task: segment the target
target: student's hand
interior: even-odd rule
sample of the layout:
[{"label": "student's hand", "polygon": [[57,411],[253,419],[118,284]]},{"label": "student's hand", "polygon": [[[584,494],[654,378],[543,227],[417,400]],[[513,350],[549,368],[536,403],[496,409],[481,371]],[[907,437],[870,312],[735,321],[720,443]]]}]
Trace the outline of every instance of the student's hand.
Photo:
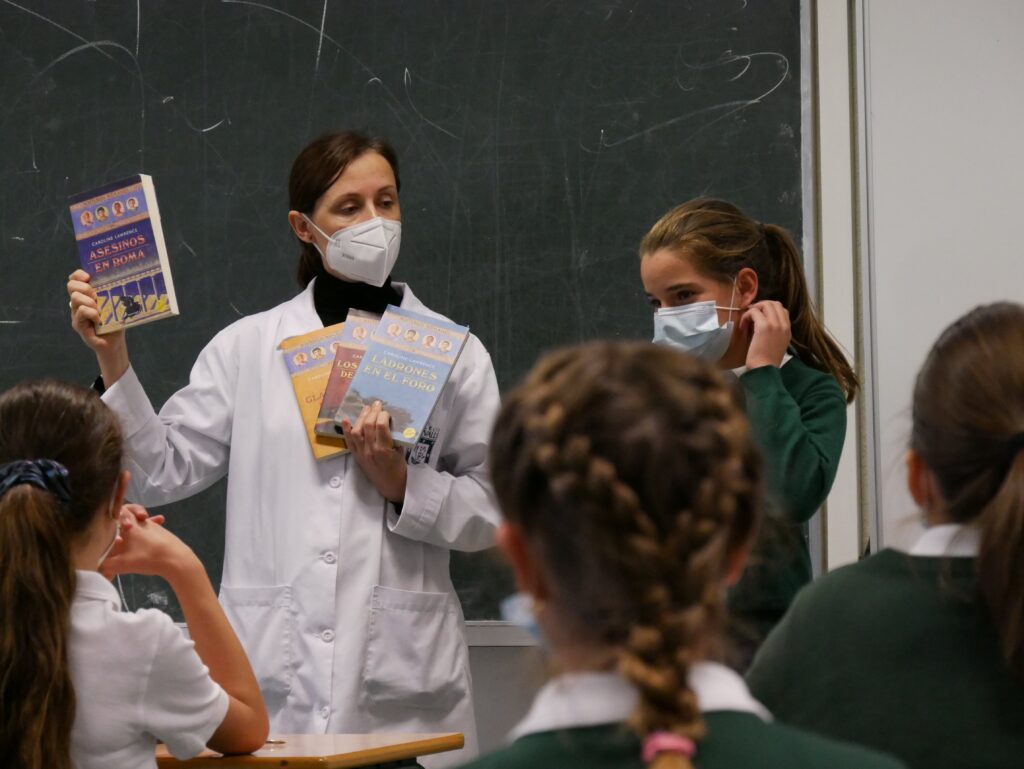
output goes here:
[{"label": "student's hand", "polygon": [[90,285],[91,277],[85,270],[78,269],[68,277],[67,289],[72,328],[76,331],[88,347],[93,350],[99,363],[105,386],[110,388],[127,369],[129,365],[124,330],[101,335],[96,334],[96,326],[100,320],[96,290]]},{"label": "student's hand", "polygon": [[360,467],[380,493],[389,501],[399,503],[404,500],[407,480],[407,468],[402,449],[394,444],[390,429],[391,416],[383,408],[381,402],[377,401],[371,406],[364,406],[354,426],[346,419],[341,423],[347,446]]},{"label": "student's hand", "polygon": [[783,305],[776,301],[762,301],[754,304],[748,308],[740,322],[740,327],[750,334],[751,340],[745,363],[748,369],[770,366],[780,367],[791,341],[791,333],[789,313]]},{"label": "student's hand", "polygon": [[[108,579],[118,574],[134,574],[159,576],[171,582],[171,577],[182,571],[202,567],[192,550],[175,535],[161,525],[162,516],[140,518],[137,509],[128,510],[122,509],[122,523],[121,534],[110,554],[103,562],[101,571]],[[132,505],[125,507],[139,508]]]},{"label": "student's hand", "polygon": [[121,513],[121,527],[122,535],[126,530],[131,528],[136,522],[142,523],[148,520],[156,524],[161,525],[165,523],[165,516],[161,514],[155,515],[150,515],[148,511],[141,505],[133,503],[123,505]]}]

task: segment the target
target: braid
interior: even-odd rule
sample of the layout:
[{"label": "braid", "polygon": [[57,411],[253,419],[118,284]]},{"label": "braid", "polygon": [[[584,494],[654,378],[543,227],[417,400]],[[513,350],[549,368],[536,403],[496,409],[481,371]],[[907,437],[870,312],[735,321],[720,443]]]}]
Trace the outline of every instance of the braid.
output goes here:
[{"label": "braid", "polygon": [[[715,651],[724,616],[722,583],[727,556],[752,535],[758,485],[758,464],[733,395],[714,368],[666,349],[647,345],[598,343],[550,355],[505,403],[492,444],[492,465],[496,491],[507,516],[530,536],[551,585],[552,599],[579,639],[611,650],[617,671],[637,689],[640,701],[628,724],[640,735],[666,730],[697,741],[705,734],[698,703],[687,682],[691,665]],[[691,763],[683,754],[660,753],[653,763],[661,769],[686,769]]]}]

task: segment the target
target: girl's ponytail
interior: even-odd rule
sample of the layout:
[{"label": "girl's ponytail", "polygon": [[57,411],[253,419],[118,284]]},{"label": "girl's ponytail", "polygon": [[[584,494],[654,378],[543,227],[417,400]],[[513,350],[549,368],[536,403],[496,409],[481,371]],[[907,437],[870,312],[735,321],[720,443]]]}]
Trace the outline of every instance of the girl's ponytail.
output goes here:
[{"label": "girl's ponytail", "polygon": [[68,641],[70,625],[70,610],[75,588],[75,575],[70,559],[70,531],[62,517],[68,513],[53,494],[25,484],[10,487],[0,500],[0,552],[5,563],[0,571],[0,714],[0,752],[11,765],[28,769],[70,769],[70,734],[75,712],[75,699],[68,663]]},{"label": "girl's ponytail", "polygon": [[1004,479],[995,496],[977,518],[982,536],[977,568],[979,591],[997,628],[1003,657],[1010,669],[1020,680],[1024,680],[1024,567],[1024,456],[1024,432],[1020,432],[1011,448],[1012,456]]},{"label": "girl's ponytail", "polygon": [[840,346],[825,329],[813,307],[806,283],[802,260],[795,244],[787,231],[773,224],[762,225],[769,258],[777,267],[777,285],[768,287],[762,298],[778,300],[789,312],[793,345],[802,361],[815,368],[829,373],[839,384],[848,402],[852,402],[859,388],[859,381]]}]

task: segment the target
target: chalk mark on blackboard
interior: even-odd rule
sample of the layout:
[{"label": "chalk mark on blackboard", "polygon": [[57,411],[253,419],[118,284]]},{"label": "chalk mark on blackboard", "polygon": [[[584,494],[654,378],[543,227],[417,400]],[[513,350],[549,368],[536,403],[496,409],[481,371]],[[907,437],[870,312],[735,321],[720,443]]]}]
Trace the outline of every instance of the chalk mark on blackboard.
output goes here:
[{"label": "chalk mark on blackboard", "polygon": [[[419,118],[431,126],[454,139],[460,142],[460,138],[436,123],[432,121],[422,114],[413,101],[411,94],[411,84],[412,78],[410,70],[407,66],[404,70],[403,80],[406,94],[411,109]],[[380,78],[375,78],[379,82]]]},{"label": "chalk mark on blackboard", "polygon": [[[790,72],[790,65],[786,56],[780,53],[767,51],[741,55],[735,55],[730,51],[713,64],[692,65],[684,63],[687,68],[699,70],[725,66],[741,60],[745,65],[739,75],[729,78],[730,83],[735,81],[749,70],[753,57],[770,57],[781,61],[784,65],[780,77],[768,90],[751,99],[735,100],[691,111],[659,123],[612,142],[604,142],[602,137],[603,146],[613,148],[701,115],[726,110],[722,114],[698,128],[694,136],[706,130],[715,124],[742,110],[761,102],[782,86]],[[683,90],[688,89],[676,78],[677,85]]]},{"label": "chalk mark on blackboard", "polygon": [[[134,74],[139,84],[140,112],[140,123],[139,152],[141,165],[145,164],[144,145],[146,109],[145,104],[146,85],[137,60],[130,49],[114,41],[107,40],[87,41],[83,44],[64,52],[37,72],[27,86],[23,89],[23,93],[32,92],[34,86],[44,75],[57,65],[70,57],[87,50],[95,50],[113,61],[127,71],[132,72],[127,67],[123,67],[114,57],[102,50],[103,47],[111,47],[125,52],[131,59],[135,66]],[[8,105],[1,121],[0,126],[4,125],[22,100],[20,96]],[[54,23],[57,27],[79,39],[85,39]],[[2,1],[20,8],[8,0]]]},{"label": "chalk mark on blackboard", "polygon": [[198,257],[196,251],[183,239],[180,244],[194,256]]},{"label": "chalk mark on blackboard", "polygon": [[141,10],[140,6],[141,0],[136,0],[136,33],[135,56],[138,57],[139,53],[141,23]]},{"label": "chalk mark on blackboard", "polygon": [[324,34],[327,6],[327,0],[324,0],[323,9],[319,34],[315,65],[315,74],[318,73]]},{"label": "chalk mark on blackboard", "polygon": [[[301,18],[269,5],[248,0],[220,0],[224,4],[229,4],[249,6],[281,15],[288,18],[312,31],[317,33],[321,40],[325,40],[347,56],[364,71],[371,76],[366,85],[376,82],[381,86],[387,96],[398,106],[403,106],[399,98],[362,60],[332,37],[320,29]],[[388,105],[400,125],[415,140],[417,134],[408,126],[394,107]],[[428,141],[427,148],[435,160],[448,174],[448,170],[444,165],[440,156]]]}]

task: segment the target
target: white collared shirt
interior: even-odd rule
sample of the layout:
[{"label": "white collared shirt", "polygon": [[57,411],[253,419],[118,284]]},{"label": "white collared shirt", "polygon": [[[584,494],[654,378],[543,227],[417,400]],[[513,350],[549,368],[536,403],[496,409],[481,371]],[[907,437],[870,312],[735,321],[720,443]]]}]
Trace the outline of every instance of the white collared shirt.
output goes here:
[{"label": "white collared shirt", "polygon": [[[637,704],[637,693],[633,686],[617,674],[593,672],[562,675],[547,683],[536,696],[528,714],[509,734],[509,743],[529,734],[626,722]],[[771,721],[771,714],[750,693],[743,679],[735,672],[721,664],[712,662],[699,662],[691,668],[688,679],[691,690],[695,693],[701,712],[726,711],[751,713],[766,721]]]},{"label": "white collared shirt", "polygon": [[928,527],[908,553],[913,556],[932,557],[959,557],[972,558],[977,557],[980,549],[980,532],[975,526],[958,524],[943,524]]},{"label": "white collared shirt", "polygon": [[102,575],[93,571],[76,571],[77,588],[71,611],[69,659],[76,700],[76,713],[71,735],[71,757],[75,769],[155,769],[155,739],[163,740],[172,754],[179,759],[191,758],[201,751],[223,720],[228,708],[228,695],[214,682],[195,650],[193,641],[186,639],[167,614],[152,609],[122,613],[117,591]]}]

